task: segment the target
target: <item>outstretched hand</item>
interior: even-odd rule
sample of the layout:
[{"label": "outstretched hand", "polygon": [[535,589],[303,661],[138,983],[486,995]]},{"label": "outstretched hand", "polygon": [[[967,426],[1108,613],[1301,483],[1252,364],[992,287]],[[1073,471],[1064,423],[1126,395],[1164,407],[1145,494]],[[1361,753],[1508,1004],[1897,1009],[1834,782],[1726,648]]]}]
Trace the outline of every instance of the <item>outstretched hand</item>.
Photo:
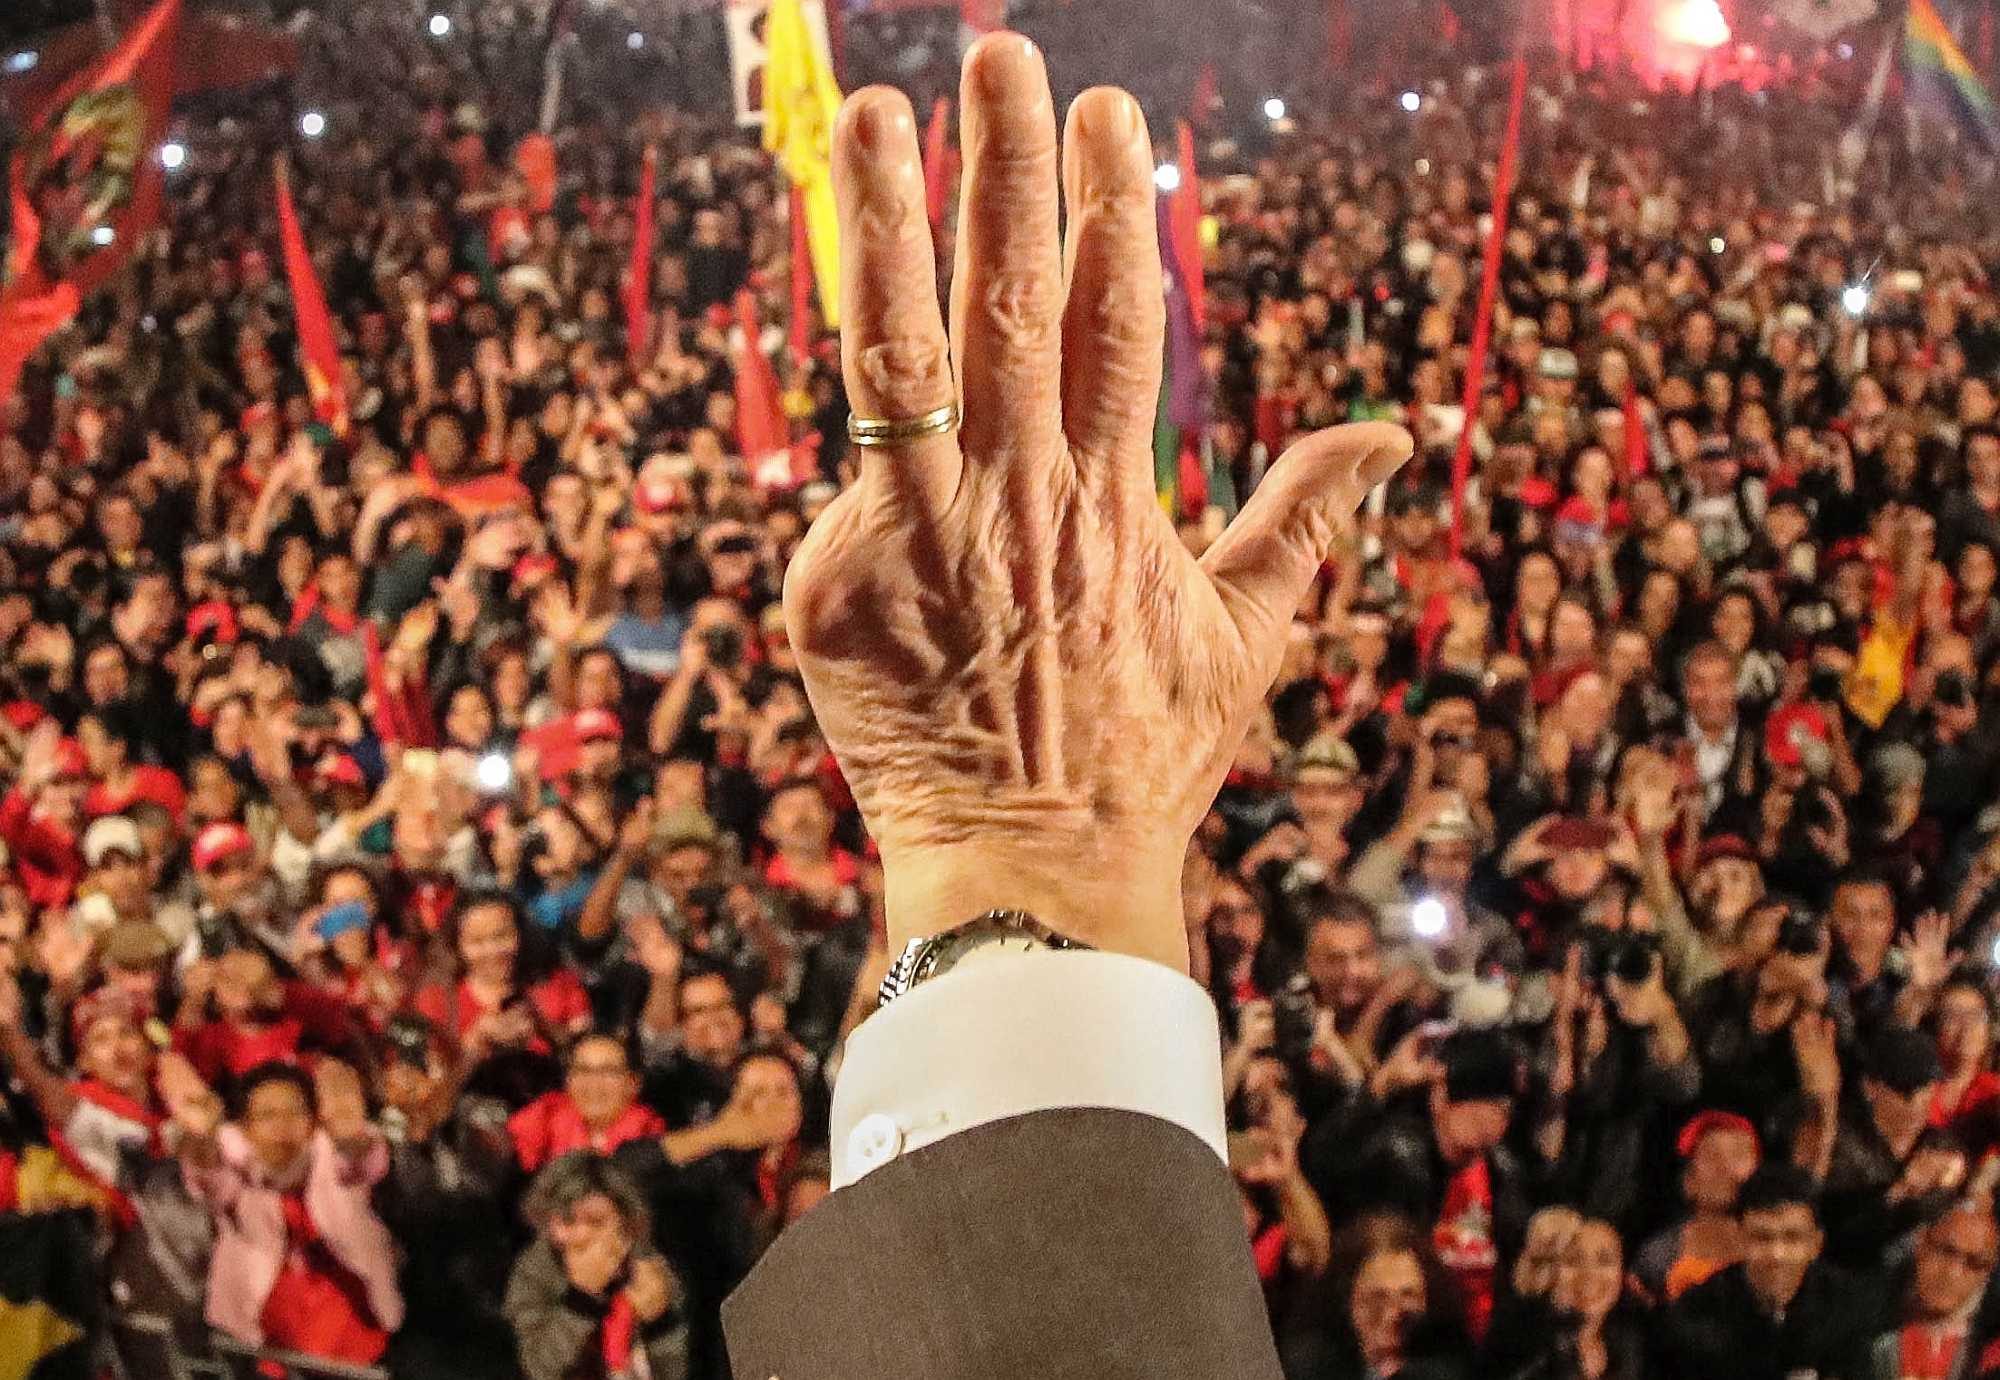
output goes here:
[{"label": "outstretched hand", "polygon": [[1182,545],[1152,492],[1151,432],[1160,379],[1164,315],[1149,139],[1138,105],[1121,90],[1090,90],[1071,107],[1060,169],[1069,208],[1066,243],[1058,230],[1058,142],[1041,54],[1023,37],[984,38],[966,59],[963,88],[965,174],[949,341],[940,311],[913,114],[902,95],[878,87],[852,96],[835,128],[833,164],[843,230],[843,361],[849,399],[860,418],[908,421],[961,397],[962,431],[862,453],[860,480],[816,521],[787,575],[786,614],[815,710],[884,857],[891,945],[955,924],[991,906],[1021,907],[1086,942],[1187,966],[1177,893],[1182,853],[1276,671],[1294,611],[1342,523],[1412,452],[1408,434],[1385,424],[1344,427],[1302,440],[1280,461],[1232,525],[1198,562]]}]

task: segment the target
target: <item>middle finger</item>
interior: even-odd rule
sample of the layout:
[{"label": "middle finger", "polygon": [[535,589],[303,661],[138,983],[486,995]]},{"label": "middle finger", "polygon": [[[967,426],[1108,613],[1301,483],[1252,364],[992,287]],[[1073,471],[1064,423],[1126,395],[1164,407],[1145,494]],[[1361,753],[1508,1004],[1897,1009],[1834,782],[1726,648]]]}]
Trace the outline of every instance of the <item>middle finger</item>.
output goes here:
[{"label": "middle finger", "polygon": [[962,440],[968,472],[999,466],[1015,479],[1033,482],[1052,467],[1061,443],[1059,339],[1063,296],[1058,227],[1057,148],[1052,101],[1041,56],[1031,41],[1015,34],[996,34],[977,42],[967,56],[962,79],[963,145],[966,153],[960,234],[952,289],[953,344],[965,403]]}]

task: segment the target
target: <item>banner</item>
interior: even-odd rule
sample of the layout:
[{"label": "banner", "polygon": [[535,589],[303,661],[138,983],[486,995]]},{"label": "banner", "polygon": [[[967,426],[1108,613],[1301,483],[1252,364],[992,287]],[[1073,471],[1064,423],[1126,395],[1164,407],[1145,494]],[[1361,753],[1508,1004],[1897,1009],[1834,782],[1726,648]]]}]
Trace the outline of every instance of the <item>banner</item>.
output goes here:
[{"label": "banner", "polygon": [[344,439],[349,432],[349,416],[335,329],[297,214],[290,185],[288,164],[281,158],[276,167],[277,204],[283,261],[292,300],[301,362],[316,418],[331,428],[335,436]]},{"label": "banner", "polygon": [[813,269],[818,283],[822,318],[829,328],[839,328],[839,230],[830,163],[832,130],[842,100],[823,43],[814,39],[800,0],[772,0],[767,11],[763,141],[801,196]]},{"label": "banner", "polygon": [[165,132],[174,87],[181,0],[161,0],[111,53],[51,94],[48,100],[23,116],[24,132],[8,169],[12,238],[6,263],[0,265],[0,401],[10,397],[26,360],[52,332],[72,319],[84,298],[121,268],[137,242],[157,224],[163,175],[155,153]]},{"label": "banner", "polygon": [[[298,39],[272,24],[227,11],[197,9],[184,14],[174,58],[174,97],[234,89],[293,75],[299,63]],[[77,23],[41,35],[30,45],[38,58],[32,68],[24,72],[0,72],[0,101],[17,112],[39,109],[76,74],[97,62],[103,54],[103,31],[97,22]],[[0,3],[0,13],[10,13],[9,4]]]},{"label": "banner", "polygon": [[[765,117],[765,68],[769,58],[768,19],[770,0],[729,0],[725,16],[731,67],[732,98],[738,127],[762,127]],[[831,72],[832,54],[824,0],[798,0],[798,7],[814,47]]]},{"label": "banner", "polygon": [[1454,561],[1461,557],[1465,492],[1469,476],[1473,428],[1478,412],[1495,298],[1507,229],[1515,165],[1517,157],[1526,80],[1526,60],[1518,54],[1513,61],[1508,113],[1493,193],[1490,231],[1485,251],[1462,402],[1463,421],[1451,471],[1450,552]]},{"label": "banner", "polygon": [[1930,0],[1909,0],[1904,36],[1905,85],[1912,101],[1931,109],[1989,151],[2000,150],[2000,113],[1986,88]]},{"label": "banner", "polygon": [[643,368],[650,345],[652,314],[652,273],[654,256],[657,153],[650,145],[644,153],[641,180],[634,206],[634,236],[627,270],[622,287],[627,333],[628,358],[635,368]]}]

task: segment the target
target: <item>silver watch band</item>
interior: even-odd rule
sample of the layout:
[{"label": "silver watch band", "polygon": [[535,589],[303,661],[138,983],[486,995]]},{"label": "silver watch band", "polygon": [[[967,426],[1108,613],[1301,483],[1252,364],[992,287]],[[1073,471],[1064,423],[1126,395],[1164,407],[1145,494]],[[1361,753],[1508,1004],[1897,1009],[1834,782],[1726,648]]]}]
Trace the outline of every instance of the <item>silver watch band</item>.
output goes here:
[{"label": "silver watch band", "polygon": [[986,945],[1011,939],[1029,941],[1035,946],[1059,951],[1090,950],[1092,946],[1058,933],[1026,912],[1004,908],[989,910],[958,925],[928,937],[910,941],[888,969],[879,992],[879,1003],[884,1006],[928,979],[948,970],[971,952]]}]

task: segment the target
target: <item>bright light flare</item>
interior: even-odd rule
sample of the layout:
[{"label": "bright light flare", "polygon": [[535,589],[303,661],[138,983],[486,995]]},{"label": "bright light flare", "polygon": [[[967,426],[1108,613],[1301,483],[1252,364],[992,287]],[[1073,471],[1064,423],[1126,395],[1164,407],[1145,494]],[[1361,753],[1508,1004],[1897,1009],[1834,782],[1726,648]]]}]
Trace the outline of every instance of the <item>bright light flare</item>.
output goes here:
[{"label": "bright light flare", "polygon": [[1267,119],[1273,122],[1279,121],[1285,118],[1287,110],[1286,102],[1281,97],[1273,96],[1263,102],[1263,111]]},{"label": "bright light flare", "polygon": [[5,69],[7,73],[17,75],[32,71],[39,65],[40,55],[37,50],[22,50],[10,54],[5,61]]},{"label": "bright light flare", "polygon": [[1402,93],[1399,99],[1399,103],[1404,112],[1415,113],[1421,108],[1422,100],[1420,93],[1414,90],[1407,90]]},{"label": "bright light flare", "polygon": [[1670,42],[1706,49],[1718,48],[1728,43],[1732,36],[1731,30],[1716,0],[1676,0],[1661,13],[1659,24],[1661,36]]},{"label": "bright light flare", "polygon": [[316,111],[308,111],[302,115],[299,126],[301,132],[306,138],[317,139],[324,134],[327,122],[323,114]]},{"label": "bright light flare", "polygon": [[1410,919],[1412,931],[1419,937],[1425,939],[1435,939],[1445,932],[1448,922],[1447,910],[1443,902],[1433,897],[1427,897],[1417,901],[1412,905]]},{"label": "bright light flare", "polygon": [[1866,314],[1872,299],[1872,289],[1865,282],[1848,285],[1843,291],[1841,297],[1842,306],[1848,314],[1857,318]]},{"label": "bright light flare", "polygon": [[159,151],[159,160],[163,168],[169,171],[174,171],[183,167],[187,161],[188,151],[184,144],[177,142],[167,142],[162,145]]},{"label": "bright light flare", "polygon": [[1180,168],[1173,162],[1163,162],[1157,166],[1154,175],[1155,186],[1162,193],[1172,193],[1178,190],[1182,182]]},{"label": "bright light flare", "polygon": [[447,37],[451,33],[452,23],[448,16],[442,13],[432,14],[428,22],[428,31],[432,37],[440,39]]}]

